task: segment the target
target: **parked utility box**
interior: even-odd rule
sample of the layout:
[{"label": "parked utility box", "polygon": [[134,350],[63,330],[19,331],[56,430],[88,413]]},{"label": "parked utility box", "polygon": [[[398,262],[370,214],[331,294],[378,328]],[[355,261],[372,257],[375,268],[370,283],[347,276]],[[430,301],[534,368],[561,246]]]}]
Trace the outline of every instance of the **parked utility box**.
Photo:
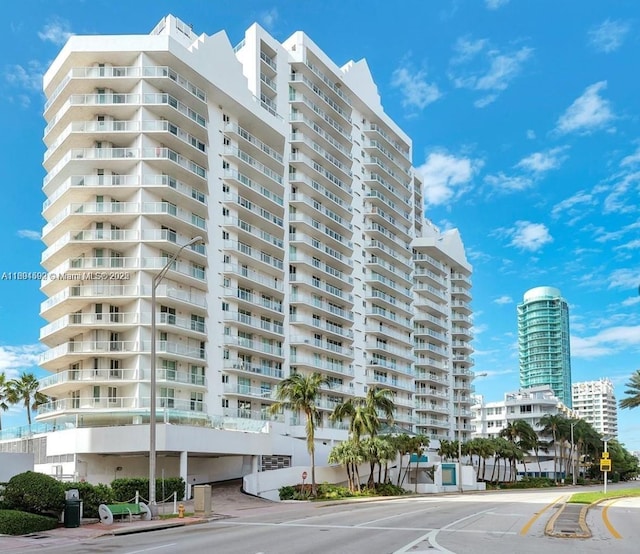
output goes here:
[{"label": "parked utility box", "polygon": [[193,487],[194,495],[194,511],[196,515],[203,515],[207,516],[211,514],[211,506],[212,502],[211,485],[196,485]]}]

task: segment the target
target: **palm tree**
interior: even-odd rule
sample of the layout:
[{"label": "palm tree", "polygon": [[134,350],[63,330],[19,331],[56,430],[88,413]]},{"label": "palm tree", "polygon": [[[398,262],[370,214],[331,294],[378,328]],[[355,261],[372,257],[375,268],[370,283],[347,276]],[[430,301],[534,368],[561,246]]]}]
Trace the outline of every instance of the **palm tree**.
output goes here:
[{"label": "palm tree", "polygon": [[294,373],[280,383],[276,391],[276,402],[270,408],[271,415],[275,415],[283,409],[287,409],[296,412],[303,412],[306,417],[306,426],[307,447],[311,460],[311,475],[312,495],[317,496],[317,488],[315,478],[315,427],[321,424],[322,418],[316,402],[320,394],[320,388],[329,384],[327,378],[318,372],[308,375]]},{"label": "palm tree", "polygon": [[525,455],[537,445],[537,435],[532,427],[526,420],[516,420],[512,422],[509,422],[505,428],[500,432],[500,436],[506,438],[510,442],[520,448],[523,454],[522,458],[525,474],[527,473]]},{"label": "palm tree", "polygon": [[353,492],[360,489],[360,483],[358,471],[358,465],[364,462],[364,453],[360,444],[356,444],[353,440],[348,440],[340,443],[331,449],[328,459],[328,463],[344,464],[346,468],[349,490]]},{"label": "palm tree", "polygon": [[624,386],[629,387],[623,393],[628,396],[622,399],[619,404],[620,408],[627,409],[635,408],[640,406],[640,369],[635,371],[630,378],[629,382]]},{"label": "palm tree", "polygon": [[16,403],[22,402],[27,412],[28,423],[31,427],[31,412],[36,409],[42,404],[47,402],[47,397],[38,391],[39,386],[39,382],[34,374],[23,372],[20,377],[12,380],[7,385],[9,388],[9,402]]},{"label": "palm tree", "polygon": [[381,413],[388,423],[392,423],[395,406],[392,399],[393,394],[391,390],[387,389],[381,389],[374,387],[370,387],[365,397],[357,397],[348,399],[347,401],[337,406],[331,416],[333,420],[341,420],[346,417],[350,417],[350,432],[355,441],[359,441],[362,435],[376,436],[380,428],[381,424],[379,413]]},{"label": "palm tree", "polygon": [[[2,411],[7,411],[14,400],[13,392],[11,388],[10,383],[6,378],[6,373],[2,372],[0,375],[0,416]],[[1,417],[0,418],[0,431],[2,430],[2,426]]]},{"label": "palm tree", "polygon": [[551,435],[553,439],[554,455],[554,478],[557,484],[557,465],[558,461],[557,457],[558,453],[558,441],[559,435],[566,421],[564,416],[557,414],[547,414],[540,419],[540,423],[543,428],[543,433],[548,436]]}]

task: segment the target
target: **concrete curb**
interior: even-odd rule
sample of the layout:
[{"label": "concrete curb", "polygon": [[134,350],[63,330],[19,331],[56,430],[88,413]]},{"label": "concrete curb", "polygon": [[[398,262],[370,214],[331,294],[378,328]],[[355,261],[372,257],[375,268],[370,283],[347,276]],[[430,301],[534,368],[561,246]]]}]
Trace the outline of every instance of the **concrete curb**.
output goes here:
[{"label": "concrete curb", "polygon": [[578,516],[578,524],[581,531],[576,533],[556,532],[555,529],[555,523],[564,511],[567,505],[565,500],[558,511],[550,518],[545,527],[545,535],[547,536],[559,538],[591,538],[592,535],[590,530],[586,524],[586,515],[591,505],[587,505],[582,508]]}]

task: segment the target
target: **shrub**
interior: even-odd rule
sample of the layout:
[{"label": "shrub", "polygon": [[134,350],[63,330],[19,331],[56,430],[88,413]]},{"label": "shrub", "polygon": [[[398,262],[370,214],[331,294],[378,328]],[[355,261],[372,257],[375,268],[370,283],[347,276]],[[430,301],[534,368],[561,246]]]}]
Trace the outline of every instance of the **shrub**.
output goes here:
[{"label": "shrub", "polygon": [[110,504],[116,501],[113,490],[107,485],[101,484],[95,485],[85,482],[77,482],[73,483],[64,483],[64,490],[77,489],[79,492],[79,497],[82,502],[83,510],[83,517],[92,518],[99,518],[98,510],[99,504]]},{"label": "shrub", "polygon": [[11,509],[38,514],[60,514],[64,507],[64,485],[52,477],[41,473],[27,471],[11,478],[6,487],[4,493],[5,502]]},{"label": "shrub", "polygon": [[293,500],[296,493],[296,491],[295,487],[291,486],[284,486],[279,489],[279,496],[280,500]]},{"label": "shrub", "polygon": [[[137,490],[141,498],[147,500],[149,489],[149,478],[122,478],[112,481],[111,485],[116,501],[122,502],[134,500]],[[184,500],[185,488],[185,481],[180,477],[164,478],[164,495],[163,492],[163,483],[162,479],[156,479],[156,498],[159,503],[172,495],[174,491],[177,493],[177,500]]]},{"label": "shrub", "polygon": [[7,483],[2,482],[4,483],[0,483],[0,510],[7,509],[9,509],[9,507],[5,500],[4,495],[4,493],[6,486]]},{"label": "shrub", "polygon": [[0,534],[13,535],[22,535],[41,531],[45,531],[53,529],[57,527],[57,519],[40,515],[13,510],[0,510]]},{"label": "shrub", "polygon": [[378,484],[375,489],[375,493],[382,496],[398,496],[402,495],[409,494],[408,491],[391,483],[385,483],[381,484]]},{"label": "shrub", "polygon": [[528,477],[523,477],[523,479],[519,481],[508,483],[501,483],[497,488],[515,489],[536,488],[540,488],[555,487],[556,485],[555,481],[552,479],[544,477],[530,477],[526,476]]}]

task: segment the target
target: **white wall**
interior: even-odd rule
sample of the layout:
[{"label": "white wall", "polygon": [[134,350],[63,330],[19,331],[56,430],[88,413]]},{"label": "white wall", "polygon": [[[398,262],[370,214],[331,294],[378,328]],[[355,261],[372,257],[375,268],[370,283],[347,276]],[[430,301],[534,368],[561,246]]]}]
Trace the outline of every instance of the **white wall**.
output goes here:
[{"label": "white wall", "polygon": [[[279,501],[278,489],[283,486],[302,484],[302,472],[307,471],[307,477],[305,484],[311,484],[311,468],[307,466],[298,466],[289,468],[263,472],[253,473],[244,477],[243,484],[244,491],[270,500]],[[325,466],[316,468],[316,483],[320,484],[325,482],[339,485],[347,486],[347,475],[345,466]],[[369,474],[369,464],[364,464],[359,467],[361,481],[367,481]]]},{"label": "white wall", "polygon": [[0,482],[8,482],[12,476],[25,472],[34,470],[34,455],[31,453],[0,453]]}]

